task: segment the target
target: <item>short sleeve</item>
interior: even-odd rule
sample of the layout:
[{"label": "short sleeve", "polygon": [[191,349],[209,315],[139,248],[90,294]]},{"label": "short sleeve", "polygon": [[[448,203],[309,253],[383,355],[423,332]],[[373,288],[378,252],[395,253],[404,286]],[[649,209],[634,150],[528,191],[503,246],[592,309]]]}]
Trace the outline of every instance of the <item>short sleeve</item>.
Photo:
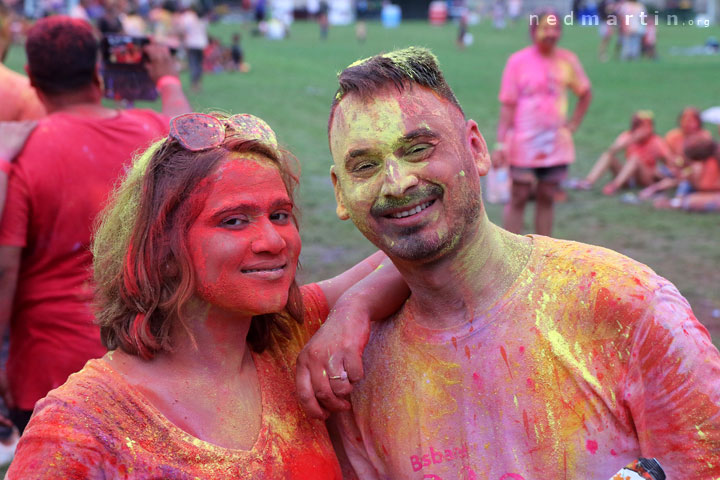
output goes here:
[{"label": "short sleeve", "polygon": [[308,332],[311,337],[326,320],[329,314],[329,306],[321,287],[316,283],[301,286],[300,290],[303,302],[304,314],[303,322],[306,326]]},{"label": "short sleeve", "polygon": [[30,189],[26,180],[21,165],[13,164],[9,178],[7,195],[5,205],[0,222],[0,245],[24,247],[27,245],[27,235],[30,217],[31,204]]},{"label": "short sleeve", "polygon": [[720,355],[711,342],[708,332],[695,318],[688,303],[672,284],[665,284],[654,293],[645,318],[640,319],[633,335],[626,380],[622,393],[624,402],[630,410],[638,437],[643,457],[654,457],[659,460],[669,478],[720,478]]},{"label": "short sleeve", "polygon": [[518,99],[518,90],[517,79],[514,56],[511,56],[508,60],[503,71],[499,95],[498,97],[500,102],[506,104],[515,104]]},{"label": "short sleeve", "polygon": [[590,89],[591,85],[590,81],[585,72],[576,54],[570,53],[568,57],[572,72],[569,86],[575,94],[579,96],[584,94]]},{"label": "short sleeve", "polygon": [[98,443],[71,416],[71,411],[60,402],[46,398],[38,403],[32,418],[18,444],[15,455],[6,476],[7,480],[19,480],[27,478],[31,471],[33,479],[44,480],[63,478],[70,479],[104,480],[105,476],[102,470],[103,460]]}]

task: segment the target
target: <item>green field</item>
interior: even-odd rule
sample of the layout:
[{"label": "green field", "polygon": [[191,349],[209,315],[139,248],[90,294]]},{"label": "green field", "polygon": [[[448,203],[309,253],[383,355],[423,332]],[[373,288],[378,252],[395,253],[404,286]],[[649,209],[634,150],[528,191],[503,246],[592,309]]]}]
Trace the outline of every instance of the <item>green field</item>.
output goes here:
[{"label": "green field", "polygon": [[[228,44],[233,31],[243,32],[245,55],[253,70],[247,74],[231,73],[205,76],[203,93],[189,95],[196,110],[220,109],[231,112],[250,112],[267,120],[275,128],[281,141],[295,153],[303,165],[301,196],[304,249],[301,259],[303,280],[316,280],[336,273],[372,252],[374,248],[348,223],[335,218],[335,205],[328,172],[331,161],[327,146],[326,127],[328,108],[336,87],[336,73],[357,58],[400,47],[419,45],[429,47],[438,55],[447,78],[469,117],[477,121],[489,144],[493,144],[499,108],[497,96],[502,68],[509,55],[529,42],[526,28],[519,26],[495,32],[487,23],[469,28],[476,42],[462,52],[455,47],[456,26],[437,28],[420,22],[407,23],[397,30],[386,30],[377,24],[369,24],[367,43],[358,45],[352,27],[332,28],[328,42],[320,42],[316,24],[295,23],[289,40],[276,42],[251,37],[248,26],[216,24],[212,31]],[[586,120],[576,137],[578,158],[570,173],[575,176],[584,175],[605,146],[626,126],[633,110],[651,108],[656,114],[658,130],[663,133],[673,127],[677,114],[686,104],[706,108],[720,103],[720,57],[670,57],[669,47],[701,44],[709,35],[720,37],[720,28],[659,27],[658,40],[659,61],[599,63],[596,53],[599,38],[596,29],[587,27],[567,27],[561,45],[577,52],[593,84],[594,99]],[[692,215],[623,204],[616,198],[606,198],[597,192],[571,192],[570,201],[558,207],[556,218],[555,236],[606,246],[652,266],[657,272],[673,281],[690,301],[699,318],[707,325],[720,327],[720,319],[712,319],[711,310],[720,308],[720,242],[711,235],[719,234],[720,215]],[[22,48],[14,47],[8,62],[15,69],[23,68]],[[500,221],[500,207],[488,206],[492,220]]]}]

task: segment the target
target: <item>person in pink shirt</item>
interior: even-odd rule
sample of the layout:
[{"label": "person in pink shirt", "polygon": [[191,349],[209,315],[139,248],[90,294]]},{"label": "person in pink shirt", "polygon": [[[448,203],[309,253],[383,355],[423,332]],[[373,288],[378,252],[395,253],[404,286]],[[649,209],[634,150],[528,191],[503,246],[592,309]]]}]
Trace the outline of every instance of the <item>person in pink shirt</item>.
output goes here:
[{"label": "person in pink shirt", "polygon": [[[556,46],[561,34],[559,16],[551,11],[531,16],[530,29],[533,44],[513,54],[507,62],[502,77],[499,99],[502,105],[497,133],[497,145],[494,157],[499,165],[509,164],[511,169],[512,187],[511,199],[504,211],[504,227],[514,233],[522,232],[525,207],[536,185],[535,196],[536,204],[535,229],[538,234],[550,235],[552,230],[554,200],[560,181],[565,178],[568,166],[574,161],[575,155],[572,134],[579,127],[591,102],[591,85],[576,55],[569,51]],[[571,119],[567,121],[568,105],[568,88],[578,97],[578,103]]]}]

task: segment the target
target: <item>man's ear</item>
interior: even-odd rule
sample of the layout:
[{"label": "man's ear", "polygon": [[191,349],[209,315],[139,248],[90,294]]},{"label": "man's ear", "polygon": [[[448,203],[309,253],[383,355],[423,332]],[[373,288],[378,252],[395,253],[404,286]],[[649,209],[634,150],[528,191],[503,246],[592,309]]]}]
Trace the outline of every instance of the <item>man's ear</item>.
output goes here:
[{"label": "man's ear", "polygon": [[104,92],[104,81],[101,72],[101,66],[98,62],[96,64],[93,76],[93,84],[95,85],[100,89],[101,93]]},{"label": "man's ear", "polygon": [[491,167],[491,158],[484,138],[480,132],[477,123],[473,120],[467,120],[465,127],[465,134],[469,147],[477,168],[478,173],[481,177],[486,175]]},{"label": "man's ear", "polygon": [[344,220],[348,220],[350,217],[348,212],[344,205],[342,197],[341,190],[337,176],[335,172],[335,166],[333,165],[330,170],[331,179],[333,184],[334,191],[337,205],[336,209],[336,213],[339,219]]}]

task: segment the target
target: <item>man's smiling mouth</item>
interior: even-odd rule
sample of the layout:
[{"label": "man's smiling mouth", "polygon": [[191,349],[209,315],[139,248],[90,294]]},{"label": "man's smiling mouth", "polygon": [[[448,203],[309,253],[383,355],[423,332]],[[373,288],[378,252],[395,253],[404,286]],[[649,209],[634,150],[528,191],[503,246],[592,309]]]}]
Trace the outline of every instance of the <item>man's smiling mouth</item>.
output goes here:
[{"label": "man's smiling mouth", "polygon": [[384,216],[390,218],[397,218],[395,219],[403,218],[415,215],[419,213],[435,203],[435,199],[428,201],[409,209],[398,212],[395,212]]}]

